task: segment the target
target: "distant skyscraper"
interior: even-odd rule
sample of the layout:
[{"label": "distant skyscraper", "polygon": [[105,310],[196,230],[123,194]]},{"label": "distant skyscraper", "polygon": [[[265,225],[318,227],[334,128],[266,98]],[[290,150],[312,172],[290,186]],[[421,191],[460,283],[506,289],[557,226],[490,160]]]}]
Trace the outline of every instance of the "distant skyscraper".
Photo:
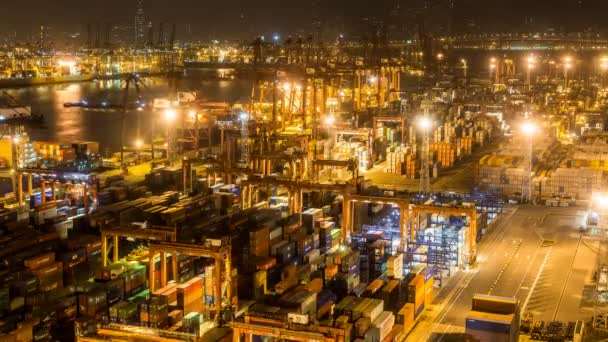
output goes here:
[{"label": "distant skyscraper", "polygon": [[137,0],[137,5],[135,19],[135,26],[134,24],[135,32],[135,46],[138,48],[143,48],[145,43],[146,28],[146,24],[144,10],[144,0]]}]

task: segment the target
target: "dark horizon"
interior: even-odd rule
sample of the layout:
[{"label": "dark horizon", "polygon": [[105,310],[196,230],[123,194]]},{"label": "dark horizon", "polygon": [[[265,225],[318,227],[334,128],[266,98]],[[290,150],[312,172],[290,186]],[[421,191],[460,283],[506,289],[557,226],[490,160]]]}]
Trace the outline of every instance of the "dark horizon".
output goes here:
[{"label": "dark horizon", "polygon": [[[309,0],[295,3],[283,0],[263,0],[254,3],[246,0],[228,0],[217,2],[194,0],[177,0],[170,2],[159,0],[145,0],[146,20],[154,23],[165,22],[167,28],[173,23],[177,24],[178,38],[187,39],[246,39],[262,33],[277,32],[284,34],[312,31],[312,23],[315,18],[320,18],[324,31],[338,31],[353,32],[359,30],[364,17],[375,17],[390,25],[404,27],[413,24],[413,8],[420,8],[424,0],[405,1],[385,0],[371,2],[362,0]],[[515,0],[444,0],[444,6],[434,9],[429,17],[431,29],[447,26],[449,21],[454,32],[476,32],[480,30],[489,32],[539,30],[550,28],[566,31],[579,32],[589,28],[605,31],[608,27],[602,20],[602,14],[608,10],[608,3],[598,0],[537,0],[533,1]],[[25,38],[37,32],[41,23],[49,26],[59,33],[85,33],[87,24],[96,25],[116,24],[133,25],[136,5],[136,0],[110,0],[98,1],[66,0],[27,0],[23,1],[8,1],[0,14],[0,31],[6,33],[18,32],[18,38]]]}]

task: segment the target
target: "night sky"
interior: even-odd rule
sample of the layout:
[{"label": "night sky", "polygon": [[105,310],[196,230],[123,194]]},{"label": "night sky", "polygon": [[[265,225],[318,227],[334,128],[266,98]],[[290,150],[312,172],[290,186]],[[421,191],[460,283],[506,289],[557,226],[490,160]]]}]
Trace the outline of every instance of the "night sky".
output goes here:
[{"label": "night sky", "polygon": [[[340,26],[347,30],[364,16],[386,17],[398,3],[402,11],[393,21],[408,21],[407,7],[416,7],[415,3],[423,0],[253,0],[145,0],[146,17],[156,23],[163,21],[177,24],[179,36],[184,37],[190,31],[196,39],[216,36],[222,38],[240,38],[263,32],[290,32],[310,30],[313,15],[318,15],[330,26]],[[457,4],[454,18],[455,27],[464,28],[472,23],[490,31],[522,29],[525,22],[538,27],[562,27],[567,30],[576,30],[586,26],[607,29],[608,24],[603,21],[604,14],[608,12],[608,0],[452,0]],[[84,32],[87,23],[132,23],[135,10],[135,0],[3,0],[0,12],[0,30],[7,32],[16,30],[21,35],[31,34],[40,23],[46,23],[58,31]]]}]

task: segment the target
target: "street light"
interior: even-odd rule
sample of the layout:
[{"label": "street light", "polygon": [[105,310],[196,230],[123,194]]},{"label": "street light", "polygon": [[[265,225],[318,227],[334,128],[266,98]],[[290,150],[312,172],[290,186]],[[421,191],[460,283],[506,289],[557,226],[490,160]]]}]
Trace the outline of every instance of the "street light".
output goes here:
[{"label": "street light", "polygon": [[592,195],[592,204],[594,204],[602,208],[603,209],[607,209],[608,207],[608,195],[605,193],[595,193],[595,191]]},{"label": "street light", "polygon": [[467,60],[463,58],[463,59],[460,60],[461,63],[463,67],[463,76],[466,77],[467,77],[467,71],[468,67]]},{"label": "street light", "polygon": [[378,80],[376,76],[370,76],[368,79],[369,83],[371,84],[375,84],[377,81]]},{"label": "street light", "polygon": [[600,68],[602,72],[601,79],[602,77],[602,88],[604,88],[605,84],[605,75],[607,70],[608,72],[608,57],[605,56],[601,58],[600,64]]},{"label": "street light", "polygon": [[527,147],[525,157],[525,162],[526,170],[527,174],[525,178],[524,187],[522,190],[522,202],[524,198],[531,202],[532,200],[532,141],[537,129],[536,125],[530,121],[525,121],[521,126],[521,130],[523,134],[527,137]]},{"label": "street light", "polygon": [[[335,122],[335,118],[333,114],[329,114],[325,119],[324,121],[326,126],[327,132],[328,145],[329,157],[331,160],[332,156],[332,147],[333,149],[331,130]],[[331,176],[331,168],[330,170],[330,178]]]},{"label": "street light", "polygon": [[430,129],[432,125],[432,121],[427,117],[423,117],[418,120],[418,126],[422,129],[426,131],[426,130]]},{"label": "street light", "polygon": [[565,91],[568,87],[568,72],[569,70],[572,66],[571,61],[572,63],[572,59],[570,56],[566,56],[565,58],[564,56],[564,80],[565,78],[564,85],[564,89]]},{"label": "street light", "polygon": [[422,131],[423,132],[421,150],[421,157],[420,180],[420,192],[427,195],[430,191],[429,158],[429,132],[432,126],[432,121],[428,116],[428,108],[425,108],[425,116],[419,117],[417,124]]},{"label": "street light", "polygon": [[164,111],[164,119],[169,122],[175,121],[176,117],[177,119],[177,114],[176,110],[172,108],[169,108]]},{"label": "street light", "polygon": [[141,139],[137,139],[135,142],[135,146],[138,150],[139,149],[143,147],[143,141]]},{"label": "street light", "polygon": [[532,55],[527,58],[527,80],[528,90],[531,90],[531,70],[534,68],[536,60],[535,59],[533,55]]},{"label": "street light", "polygon": [[[171,164],[172,161],[171,154],[171,146],[170,142],[171,138],[170,129],[170,125],[166,125],[167,130],[166,131],[166,149],[167,147],[166,154],[167,158]],[[171,108],[167,108],[164,112],[164,118],[167,123],[171,123],[177,119],[177,113],[175,109]]]},{"label": "street light", "polygon": [[527,121],[522,124],[521,129],[524,134],[529,137],[533,135],[536,131],[536,125],[529,121]]}]

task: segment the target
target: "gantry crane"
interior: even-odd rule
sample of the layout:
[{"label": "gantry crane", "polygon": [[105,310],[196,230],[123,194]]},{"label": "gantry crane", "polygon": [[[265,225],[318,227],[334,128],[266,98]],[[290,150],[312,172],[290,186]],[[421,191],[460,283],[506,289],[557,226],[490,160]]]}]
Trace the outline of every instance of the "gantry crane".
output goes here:
[{"label": "gantry crane", "polygon": [[[431,190],[430,184],[429,163],[429,133],[428,131],[430,127],[423,127],[423,138],[421,152],[421,162],[420,179],[420,183],[419,192],[423,194],[429,194]],[[421,104],[421,108],[423,109],[424,113],[423,119],[427,122],[430,122],[429,112],[431,105],[428,100],[423,100]]]},{"label": "gantry crane", "polygon": [[352,324],[346,323],[342,328],[319,325],[301,325],[289,323],[281,320],[245,315],[245,322],[232,322],[231,326],[233,330],[233,342],[238,342],[243,341],[248,342],[252,342],[252,335],[270,337],[274,339],[305,342],[346,342],[348,337],[351,336]]},{"label": "gantry crane", "polygon": [[83,201],[85,213],[89,214],[89,206],[92,200],[93,205],[97,206],[97,194],[99,190],[99,185],[96,177],[92,174],[83,174],[80,179],[74,177],[73,172],[67,172],[48,169],[36,168],[26,168],[18,168],[16,174],[17,184],[16,196],[20,205],[24,205],[23,184],[23,176],[27,176],[27,194],[31,196],[33,193],[33,176],[37,174],[40,178],[41,204],[46,204],[46,189],[49,184],[51,188],[51,200],[55,202],[57,194],[55,190],[59,189],[60,195],[68,191],[64,191],[72,186],[81,185],[83,189]]},{"label": "gantry crane", "polygon": [[344,240],[347,241],[353,231],[353,209],[354,211],[353,203],[360,202],[374,204],[391,204],[399,206],[400,218],[399,226],[400,232],[400,238],[402,243],[407,241],[409,217],[409,209],[410,203],[409,199],[388,197],[373,196],[355,195],[347,193],[343,195],[342,228],[342,235]]},{"label": "gantry crane", "polygon": [[171,242],[155,242],[149,245],[149,285],[151,294],[155,291],[155,276],[154,271],[155,255],[160,254],[161,266],[160,271],[161,279],[160,284],[161,288],[167,286],[167,254],[171,254],[175,260],[177,255],[185,255],[195,257],[209,258],[214,260],[214,272],[213,276],[215,283],[215,304],[216,320],[220,320],[222,308],[228,308],[236,312],[237,299],[233,298],[232,289],[232,278],[231,251],[229,245],[214,246],[210,245],[196,245]]},{"label": "gantry crane", "polygon": [[324,184],[295,180],[284,180],[271,177],[258,177],[252,176],[248,179],[241,182],[242,186],[241,207],[244,209],[250,208],[254,205],[253,201],[254,187],[259,186],[280,186],[287,189],[289,214],[301,213],[303,205],[302,193],[307,190],[314,191],[333,191],[343,195],[353,193],[355,189],[353,185],[349,184]]},{"label": "gantry crane", "polygon": [[428,205],[413,205],[412,208],[411,219],[412,217],[410,236],[410,242],[414,242],[417,233],[420,229],[420,214],[430,214],[452,216],[465,217],[469,219],[468,244],[465,245],[465,251],[468,257],[469,265],[473,265],[476,260],[477,223],[477,209],[475,206],[467,207],[448,207]]},{"label": "gantry crane", "polygon": [[[102,256],[102,266],[104,267],[108,265],[107,248],[107,238],[113,238],[113,262],[116,263],[119,259],[119,239],[120,237],[140,239],[150,241],[176,241],[177,237],[176,227],[168,227],[154,226],[147,228],[133,227],[135,226],[124,227],[120,227],[105,228],[101,228]],[[173,269],[174,273],[174,279],[176,279],[177,261],[177,259],[174,259],[174,265]]]}]

